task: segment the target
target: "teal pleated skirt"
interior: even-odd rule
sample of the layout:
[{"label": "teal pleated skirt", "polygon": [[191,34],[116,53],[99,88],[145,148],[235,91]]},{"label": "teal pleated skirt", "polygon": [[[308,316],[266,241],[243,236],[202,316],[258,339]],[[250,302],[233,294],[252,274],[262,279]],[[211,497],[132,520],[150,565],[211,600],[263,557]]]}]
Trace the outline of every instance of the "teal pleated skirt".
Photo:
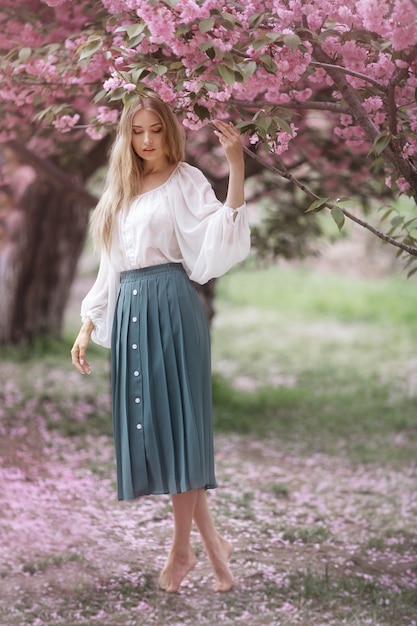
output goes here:
[{"label": "teal pleated skirt", "polygon": [[122,272],[113,326],[111,354],[113,419],[117,472],[118,498],[124,500],[148,494],[175,494],[194,489],[216,487],[214,466],[210,342],[209,330],[203,307],[197,292],[180,264],[171,263]]}]

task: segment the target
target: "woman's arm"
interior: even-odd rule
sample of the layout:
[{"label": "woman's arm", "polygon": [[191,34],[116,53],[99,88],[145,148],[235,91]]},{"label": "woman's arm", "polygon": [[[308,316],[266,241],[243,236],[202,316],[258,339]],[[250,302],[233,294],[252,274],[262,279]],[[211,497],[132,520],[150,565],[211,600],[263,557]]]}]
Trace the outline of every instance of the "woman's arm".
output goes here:
[{"label": "woman's arm", "polygon": [[234,127],[232,123],[227,123],[216,119],[213,123],[216,129],[215,133],[218,138],[224,150],[230,168],[228,191],[225,203],[230,209],[236,209],[242,206],[245,202],[244,193],[244,167],[243,146],[239,132]]},{"label": "woman's arm", "polygon": [[94,329],[94,325],[90,318],[88,316],[83,323],[71,350],[72,363],[81,374],[88,374],[92,372],[89,364],[86,360],[86,351],[89,344],[92,332]]}]

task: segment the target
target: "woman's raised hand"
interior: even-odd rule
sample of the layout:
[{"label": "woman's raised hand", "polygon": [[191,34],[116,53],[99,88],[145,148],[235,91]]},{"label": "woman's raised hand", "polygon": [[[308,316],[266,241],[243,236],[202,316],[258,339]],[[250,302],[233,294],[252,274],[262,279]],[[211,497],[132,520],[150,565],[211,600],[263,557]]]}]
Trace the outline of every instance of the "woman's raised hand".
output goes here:
[{"label": "woman's raised hand", "polygon": [[224,150],[227,159],[231,165],[235,163],[241,163],[243,160],[243,146],[240,134],[234,126],[232,122],[225,122],[221,120],[215,120],[211,123],[216,127],[214,133],[218,138]]}]

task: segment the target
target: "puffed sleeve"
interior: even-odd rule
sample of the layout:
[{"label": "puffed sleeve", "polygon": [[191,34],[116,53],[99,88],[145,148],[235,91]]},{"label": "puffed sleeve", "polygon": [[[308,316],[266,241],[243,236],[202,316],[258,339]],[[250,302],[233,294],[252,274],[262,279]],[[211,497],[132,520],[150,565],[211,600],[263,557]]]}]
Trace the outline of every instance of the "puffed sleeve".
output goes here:
[{"label": "puffed sleeve", "polygon": [[101,254],[99,269],[96,280],[92,287],[82,302],[81,307],[81,317],[83,322],[87,316],[91,319],[95,327],[92,334],[92,338],[94,342],[105,347],[110,348],[111,344],[111,337],[113,321],[120,278],[120,273],[113,269],[108,255],[104,250]]},{"label": "puffed sleeve", "polygon": [[226,272],[235,264],[243,260],[248,254],[250,250],[250,231],[246,205],[239,206],[235,221],[233,218],[235,211],[220,202],[216,197],[212,187],[201,171],[183,162],[180,173],[180,189],[173,196],[174,219],[177,241],[190,277],[193,281],[203,284],[212,278],[220,276]]}]

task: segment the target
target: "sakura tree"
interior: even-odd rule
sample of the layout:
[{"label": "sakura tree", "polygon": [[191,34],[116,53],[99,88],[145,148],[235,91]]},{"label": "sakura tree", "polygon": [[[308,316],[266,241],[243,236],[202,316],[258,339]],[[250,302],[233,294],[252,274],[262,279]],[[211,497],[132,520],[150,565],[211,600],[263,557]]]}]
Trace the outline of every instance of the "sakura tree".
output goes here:
[{"label": "sakura tree", "polygon": [[[417,108],[415,98],[417,83],[417,0],[197,0],[78,0],[3,0],[0,16],[0,46],[5,54],[1,66],[1,137],[18,151],[29,150],[39,169],[45,166],[44,156],[70,181],[81,190],[85,180],[84,167],[94,170],[106,157],[102,144],[111,133],[122,102],[127,104],[145,89],[153,89],[180,111],[188,129],[200,129],[218,115],[232,119],[246,136],[248,158],[279,175],[276,185],[280,195],[295,199],[306,211],[328,210],[340,228],[348,217],[407,254],[409,265],[416,258],[415,217],[411,203],[408,215],[403,215],[387,202],[401,195],[417,200]],[[371,212],[365,221],[359,206],[376,197],[376,206],[388,205],[383,214]],[[90,154],[100,155],[92,168]]]}]

